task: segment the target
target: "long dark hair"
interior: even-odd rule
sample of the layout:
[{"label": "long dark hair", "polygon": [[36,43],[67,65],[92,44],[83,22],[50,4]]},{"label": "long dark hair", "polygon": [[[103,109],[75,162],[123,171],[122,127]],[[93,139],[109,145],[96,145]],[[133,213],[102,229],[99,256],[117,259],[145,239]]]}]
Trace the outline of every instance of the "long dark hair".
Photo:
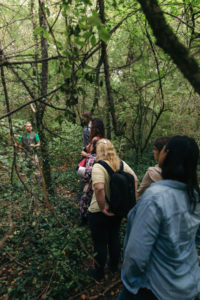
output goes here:
[{"label": "long dark hair", "polygon": [[99,140],[95,140],[92,144],[93,148],[91,152],[91,154],[96,154],[96,145],[98,141]]},{"label": "long dark hair", "polygon": [[198,184],[197,173],[197,166],[199,155],[199,149],[197,144],[194,139],[186,136],[173,136],[168,142],[165,149],[168,152],[162,166],[162,175],[163,179],[170,179],[180,181],[186,183],[190,201],[192,208],[195,208],[196,203],[199,201],[199,196],[198,199],[195,195],[194,190],[196,190],[200,196],[200,192]]},{"label": "long dark hair", "polygon": [[99,138],[104,138],[105,136],[105,132],[104,125],[102,120],[98,118],[96,118],[92,120],[92,124],[91,128],[90,137],[89,136],[90,141],[96,136],[101,137]]}]

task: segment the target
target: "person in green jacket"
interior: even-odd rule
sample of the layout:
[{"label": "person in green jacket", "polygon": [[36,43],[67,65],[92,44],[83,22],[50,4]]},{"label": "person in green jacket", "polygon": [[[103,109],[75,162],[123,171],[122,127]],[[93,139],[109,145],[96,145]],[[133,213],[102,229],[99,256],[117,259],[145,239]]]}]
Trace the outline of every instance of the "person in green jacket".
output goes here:
[{"label": "person in green jacket", "polygon": [[37,133],[33,132],[32,129],[32,124],[29,122],[27,122],[25,126],[26,132],[26,133],[20,136],[20,152],[24,151],[25,152],[32,152],[34,147],[40,147],[40,139]]},{"label": "person in green jacket", "polygon": [[36,178],[40,178],[40,174],[38,166],[39,162],[37,154],[35,150],[36,150],[36,147],[40,147],[40,139],[37,133],[33,132],[33,130],[31,122],[27,122],[25,125],[25,127],[26,133],[20,136],[20,145],[19,150],[20,152],[24,152],[26,157],[29,161],[28,166],[31,169],[35,169],[34,173]]}]

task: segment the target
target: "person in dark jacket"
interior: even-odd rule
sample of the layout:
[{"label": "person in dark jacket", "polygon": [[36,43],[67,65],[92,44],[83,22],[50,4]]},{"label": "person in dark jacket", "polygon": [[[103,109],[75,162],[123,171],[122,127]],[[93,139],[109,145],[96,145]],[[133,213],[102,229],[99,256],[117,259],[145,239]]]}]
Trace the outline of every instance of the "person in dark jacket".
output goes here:
[{"label": "person in dark jacket", "polygon": [[84,126],[83,133],[83,148],[86,148],[89,143],[90,130],[91,118],[92,120],[91,115],[91,113],[90,112],[86,112],[84,113],[83,114],[83,121],[85,128]]}]

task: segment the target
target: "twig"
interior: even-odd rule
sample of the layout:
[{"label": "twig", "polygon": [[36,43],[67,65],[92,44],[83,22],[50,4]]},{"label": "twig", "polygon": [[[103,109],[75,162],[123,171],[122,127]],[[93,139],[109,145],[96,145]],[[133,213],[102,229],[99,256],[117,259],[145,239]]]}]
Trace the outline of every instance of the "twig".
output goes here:
[{"label": "twig", "polygon": [[55,269],[54,269],[51,276],[48,284],[37,297],[33,298],[32,299],[32,300],[36,300],[41,298],[41,296],[47,292],[50,286],[53,276],[55,272]]},{"label": "twig", "polygon": [[74,300],[78,297],[79,297],[83,294],[87,294],[89,289],[94,287],[94,283],[93,283],[89,285],[88,285],[86,289],[81,291],[75,295],[68,298],[67,300]]},{"label": "twig", "polygon": [[[122,280],[117,280],[115,281],[110,285],[102,292],[101,292],[97,295],[89,297],[89,299],[87,296],[87,299],[91,300],[98,299],[100,297],[105,296],[105,294],[115,286],[119,284],[121,281]],[[81,298],[79,297],[83,294],[88,294],[88,290],[90,289],[90,285],[89,287],[86,287],[88,288],[84,290],[73,296],[67,299],[70,300],[74,300],[78,298],[79,299]],[[93,286],[93,285],[91,286],[92,288]],[[104,285],[101,286],[104,287]]]},{"label": "twig", "polygon": [[11,255],[6,251],[5,251],[7,255],[19,265],[26,268],[30,268],[28,266],[22,263],[17,260]]},{"label": "twig", "polygon": [[103,293],[99,293],[98,295],[92,296],[87,299],[91,300],[98,299],[100,297],[105,296],[106,293],[115,286],[121,282],[121,279],[116,281],[115,282],[106,288]]}]

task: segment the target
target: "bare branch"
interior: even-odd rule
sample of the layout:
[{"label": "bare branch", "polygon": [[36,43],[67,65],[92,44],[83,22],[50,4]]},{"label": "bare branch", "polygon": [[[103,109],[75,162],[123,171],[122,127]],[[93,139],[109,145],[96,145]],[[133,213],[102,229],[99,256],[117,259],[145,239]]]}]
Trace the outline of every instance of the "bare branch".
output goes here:
[{"label": "bare branch", "polygon": [[55,56],[51,57],[43,58],[37,60],[25,61],[8,61],[6,60],[0,61],[0,66],[4,66],[17,65],[32,64],[42,63],[46,61],[54,60],[60,58],[65,58],[67,57],[63,56],[59,55],[61,56]]},{"label": "bare branch", "polygon": [[38,101],[43,101],[42,99],[47,97],[55,93],[63,87],[63,84],[61,85],[57,88],[53,90],[45,95],[43,95],[38,98],[31,100],[28,102],[13,110],[8,113],[4,114],[5,115],[0,116],[0,120],[11,115],[16,112],[21,110],[23,108],[32,103],[34,103]]}]

